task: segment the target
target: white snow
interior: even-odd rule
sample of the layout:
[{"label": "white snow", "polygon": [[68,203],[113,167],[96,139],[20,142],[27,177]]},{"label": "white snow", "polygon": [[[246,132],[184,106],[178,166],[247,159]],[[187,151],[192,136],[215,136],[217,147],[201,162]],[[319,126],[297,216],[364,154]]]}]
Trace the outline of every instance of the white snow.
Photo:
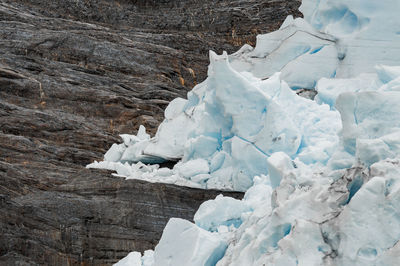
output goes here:
[{"label": "white snow", "polygon": [[[142,126],[137,135],[121,135],[122,143],[113,145],[105,155],[103,162],[95,162],[87,167],[110,169],[129,179],[138,179],[154,182],[163,182],[208,189],[235,190],[247,192],[242,200],[221,196],[202,204],[194,217],[195,224],[181,219],[171,219],[165,229],[162,237],[154,252],[149,251],[143,255],[133,251],[119,265],[241,265],[397,265],[400,252],[400,21],[400,0],[304,0],[300,9],[305,19],[288,16],[278,31],[258,36],[255,48],[246,45],[233,55],[218,55],[211,51],[208,78],[190,91],[186,99],[178,98],[171,102],[165,111],[165,118],[154,137],[150,137]],[[318,93],[314,101],[297,96],[295,89],[316,89]],[[177,161],[173,169],[161,168],[157,164],[166,161]]]}]

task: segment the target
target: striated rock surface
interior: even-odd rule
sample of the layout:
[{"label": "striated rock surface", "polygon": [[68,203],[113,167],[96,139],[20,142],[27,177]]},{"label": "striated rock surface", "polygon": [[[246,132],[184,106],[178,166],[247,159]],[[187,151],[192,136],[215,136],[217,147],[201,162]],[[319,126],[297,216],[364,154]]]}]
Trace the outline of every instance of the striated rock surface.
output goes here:
[{"label": "striated rock surface", "polygon": [[[0,0],[0,265],[36,265],[107,265],[117,261],[132,250],[142,251],[155,246],[169,217],[192,219],[195,211],[202,202],[218,195],[219,191],[206,191],[161,184],[155,184],[113,177],[110,172],[89,170],[83,167],[94,160],[99,160],[111,144],[118,141],[118,134],[135,132],[141,123],[153,133],[163,116],[163,110],[169,101],[178,96],[185,97],[187,91],[205,78],[209,49],[232,52],[245,43],[254,44],[256,34],[276,29],[287,15],[295,13],[300,1],[271,0],[265,1],[182,1],[178,0],[148,1],[57,0],[53,1],[33,0]],[[241,193],[229,193],[230,196],[241,197]]]},{"label": "striated rock surface", "polygon": [[[46,191],[38,191],[15,197],[4,196],[0,199],[1,231],[2,238],[0,249],[2,253],[0,264],[13,265],[18,262],[47,265],[78,265],[84,263],[91,265],[107,265],[126,255],[131,250],[144,250],[152,248],[156,245],[166,224],[170,217],[184,217],[192,219],[194,213],[202,202],[218,195],[220,191],[208,191],[164,184],[156,184],[135,180],[125,180],[121,178],[111,178],[109,172],[80,169],[70,174],[68,183]],[[242,197],[241,193],[225,193],[234,197]]]}]

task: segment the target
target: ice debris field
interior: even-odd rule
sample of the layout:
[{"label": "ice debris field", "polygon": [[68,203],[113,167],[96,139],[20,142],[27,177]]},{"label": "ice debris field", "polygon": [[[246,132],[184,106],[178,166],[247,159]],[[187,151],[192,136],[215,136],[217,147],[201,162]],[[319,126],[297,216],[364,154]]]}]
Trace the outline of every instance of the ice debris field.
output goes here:
[{"label": "ice debris field", "polygon": [[[246,45],[232,55],[211,53],[207,79],[188,93],[187,99],[178,98],[172,101],[165,111],[165,119],[152,139],[141,126],[137,135],[121,135],[123,143],[113,145],[104,157],[104,161],[91,163],[88,167],[110,169],[127,178],[211,189],[246,191],[242,200],[221,196],[202,204],[194,217],[195,224],[181,219],[170,219],[155,251],[132,252],[117,265],[159,266],[260,265],[400,265],[400,1],[396,0],[303,0],[300,9],[305,19],[288,16],[278,31],[258,36],[255,48]],[[318,93],[314,99],[299,96],[297,92],[305,89],[314,90]],[[157,164],[166,161],[178,161],[173,169],[161,168]]]}]

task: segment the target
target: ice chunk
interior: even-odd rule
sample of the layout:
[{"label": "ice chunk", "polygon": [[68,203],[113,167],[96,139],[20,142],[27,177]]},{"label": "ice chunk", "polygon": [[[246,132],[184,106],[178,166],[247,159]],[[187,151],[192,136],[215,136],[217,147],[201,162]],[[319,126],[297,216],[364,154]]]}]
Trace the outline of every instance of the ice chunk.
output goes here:
[{"label": "ice chunk", "polygon": [[400,66],[394,66],[377,65],[375,68],[380,79],[383,83],[388,83],[397,78],[400,77]]},{"label": "ice chunk", "polygon": [[202,228],[209,231],[216,231],[219,226],[223,225],[228,226],[233,225],[238,228],[242,222],[241,215],[245,212],[250,211],[250,208],[243,202],[239,200],[220,195],[214,200],[207,201],[200,205],[200,206],[194,217],[194,220],[197,225]]},{"label": "ice chunk", "polygon": [[278,187],[280,183],[284,176],[285,176],[291,173],[289,172],[294,169],[293,164],[289,156],[282,152],[278,152],[273,154],[268,158],[267,162],[269,173],[269,177],[271,182],[272,188],[274,188]]},{"label": "ice chunk", "polygon": [[244,199],[245,203],[256,213],[251,215],[258,215],[259,211],[259,206],[263,206],[261,213],[269,212],[268,211],[271,207],[271,200],[272,188],[270,184],[269,180],[266,176],[263,175],[259,176],[255,176],[253,182],[253,186],[248,189],[245,194]]},{"label": "ice chunk", "polygon": [[[223,54],[220,58],[213,54],[214,61],[213,62],[213,68],[218,68],[218,72],[213,71],[210,77],[209,85],[216,89],[216,98],[223,107],[224,115],[232,117],[232,133],[239,137],[248,141],[254,141],[255,145],[267,154],[273,151],[285,149],[286,152],[293,154],[297,151],[300,141],[299,133],[282,108],[272,101],[269,96],[259,89],[255,87],[239,74],[231,68],[226,58]],[[224,83],[218,82],[220,80],[227,80]]]},{"label": "ice chunk", "polygon": [[264,125],[265,125],[257,136],[254,142],[262,151],[268,154],[271,154],[275,152],[281,151],[285,152],[290,155],[296,154],[300,146],[301,140],[301,133],[297,127],[287,115],[286,111],[278,105],[274,103],[269,104],[269,109],[265,117]]},{"label": "ice chunk", "polygon": [[[292,157],[297,157],[307,164],[311,164],[319,162],[324,163],[327,161],[338,143],[337,132],[340,130],[341,126],[339,113],[334,110],[330,110],[327,105],[320,105],[313,101],[300,97],[290,89],[285,82],[279,82],[278,85],[273,85],[275,90],[269,88],[267,81],[263,81],[261,85],[265,90],[274,95],[272,99],[277,102],[280,106],[285,107],[285,112],[299,131],[302,137],[300,145],[295,156],[287,152],[286,153]],[[274,80],[279,75],[275,75],[269,79]],[[286,151],[282,149],[276,151]]]},{"label": "ice chunk", "polygon": [[354,156],[351,154],[345,151],[343,146],[343,148],[340,148],[333,153],[327,164],[328,168],[332,170],[335,170],[349,168],[354,164]]},{"label": "ice chunk", "polygon": [[165,120],[159,127],[155,137],[150,140],[148,144],[143,151],[144,154],[149,155],[155,156],[163,158],[167,160],[177,160],[183,157],[184,151],[185,143],[188,138],[188,136],[195,126],[194,121],[188,118],[185,113],[181,113],[173,119],[169,120]]},{"label": "ice chunk", "polygon": [[385,84],[379,88],[379,91],[400,91],[400,77],[399,77],[395,79],[386,84]]},{"label": "ice chunk", "polygon": [[331,108],[335,108],[336,99],[341,93],[348,92],[370,91],[377,90],[381,84],[377,81],[376,74],[361,74],[354,78],[346,79],[342,79],[334,78],[330,79],[324,78],[320,79],[317,84],[316,89],[318,93],[315,98],[316,101],[320,103],[324,103],[328,104]]},{"label": "ice chunk", "polygon": [[391,66],[400,64],[400,55],[399,51],[400,43],[400,35],[398,30],[400,27],[400,21],[398,18],[398,13],[400,9],[400,2],[396,0],[387,0],[378,2],[373,0],[356,1],[340,0],[328,0],[324,1],[310,0],[303,0],[300,9],[304,16],[305,20],[318,30],[334,36],[337,40],[337,47],[339,51],[341,61],[336,73],[337,77],[343,78],[354,77],[361,73],[373,73],[376,64],[383,64]]},{"label": "ice chunk", "polygon": [[[242,138],[234,137],[233,138],[224,142],[223,147],[225,147],[224,150],[230,150],[231,158],[231,165],[235,167],[232,171],[232,177],[233,189],[241,191],[245,190],[251,186],[254,175],[267,174],[267,169],[266,162],[268,157],[254,145],[241,139]],[[212,173],[213,176],[217,176],[221,173],[216,172]],[[251,164],[247,163],[249,161],[253,162]],[[243,160],[244,157],[247,160]]]},{"label": "ice chunk", "polygon": [[181,114],[184,110],[185,105],[186,107],[187,101],[187,100],[181,98],[177,98],[172,101],[169,104],[165,110],[164,114],[166,119],[170,120],[176,117]]},{"label": "ice chunk", "polygon": [[[329,245],[325,243],[318,224],[299,219],[295,222],[292,233],[279,242],[280,252],[277,252],[271,256],[266,256],[263,258],[267,264],[274,265],[282,265],[280,266],[293,265],[305,266],[314,265],[323,265],[325,254],[330,253],[331,249]],[[303,244],[307,243],[307,247],[303,246]]]},{"label": "ice chunk", "polygon": [[197,183],[204,183],[212,177],[210,174],[198,174],[196,175],[192,176],[191,175],[190,180]]},{"label": "ice chunk", "polygon": [[[282,73],[282,79],[288,82],[291,88],[297,89],[300,88],[306,88],[310,89],[315,88],[316,83],[318,79],[323,78],[328,78],[336,76],[336,71],[339,62],[337,53],[337,49],[331,45],[322,45],[319,47],[315,48],[309,52],[301,55],[297,58],[286,65],[280,70]],[[301,71],[307,67],[307,74],[305,75],[304,71]]]},{"label": "ice chunk", "polygon": [[146,250],[143,256],[141,256],[141,253],[137,252],[132,252],[122,259],[115,264],[113,265],[116,266],[154,266],[154,251],[152,250]]},{"label": "ice chunk", "polygon": [[142,266],[141,252],[130,252],[128,255],[115,264],[113,265],[116,266]]},{"label": "ice chunk", "polygon": [[106,152],[104,156],[104,160],[110,162],[117,162],[121,159],[122,155],[126,149],[126,146],[123,144],[113,144],[110,149]]},{"label": "ice chunk", "polygon": [[[276,72],[282,72],[282,77],[292,88],[307,88],[312,89],[320,78],[325,77],[329,78],[335,75],[336,70],[338,63],[338,56],[334,37],[326,35],[314,30],[306,21],[300,18],[293,19],[289,17],[278,31],[262,35],[257,35],[257,43],[255,49],[247,52],[236,53],[230,56],[230,60],[233,68],[239,71],[245,71],[250,72],[257,77],[264,79],[270,77]],[[302,71],[306,69],[309,71]]]},{"label": "ice chunk", "polygon": [[194,159],[196,160],[191,160],[187,162],[179,163],[175,165],[174,170],[175,170],[180,173],[183,177],[188,178],[189,178],[196,175],[203,174],[208,174],[209,172],[209,166],[207,161],[203,159]]},{"label": "ice chunk", "polygon": [[142,255],[142,266],[154,266],[154,251],[152,250],[147,250],[144,253],[143,257]]},{"label": "ice chunk", "polygon": [[176,218],[171,218],[165,228],[162,237],[154,252],[154,261],[155,265],[172,266],[180,265],[203,266],[210,266],[214,265],[223,257],[227,244],[216,234],[211,233],[185,220]]},{"label": "ice chunk", "polygon": [[137,135],[137,138],[140,140],[146,140],[150,139],[150,135],[146,133],[146,128],[142,125],[140,125]]},{"label": "ice chunk", "polygon": [[292,23],[293,25],[294,19],[292,15],[288,15],[285,19],[284,21],[280,27],[280,29],[286,28],[287,27],[291,25]]},{"label": "ice chunk", "polygon": [[361,92],[359,93],[344,93],[340,95],[337,100],[336,107],[340,111],[343,125],[342,137],[346,151],[354,154],[356,149],[356,141],[358,138],[363,139],[375,139],[399,131],[400,127],[400,106],[398,103],[400,100],[400,92]]},{"label": "ice chunk", "polygon": [[356,139],[356,157],[360,162],[365,164],[365,165],[369,166],[374,163],[382,160],[388,158],[392,158],[396,155],[390,151],[390,147],[381,139]]},{"label": "ice chunk", "polygon": [[400,217],[398,200],[400,195],[398,175],[387,174],[382,177],[377,176],[373,178],[367,183],[354,195],[347,208],[345,208],[336,221],[332,222],[330,230],[326,226],[323,230],[327,232],[327,237],[332,238],[338,233],[339,240],[337,249],[341,255],[336,262],[340,265],[360,265],[364,263],[371,265],[376,265],[377,260],[383,255],[385,251],[393,247],[400,240]]},{"label": "ice chunk", "polygon": [[183,160],[186,161],[191,159],[204,158],[208,158],[212,156],[220,147],[221,145],[218,139],[217,139],[213,137],[201,135],[195,138],[192,138],[188,140],[185,146]]}]

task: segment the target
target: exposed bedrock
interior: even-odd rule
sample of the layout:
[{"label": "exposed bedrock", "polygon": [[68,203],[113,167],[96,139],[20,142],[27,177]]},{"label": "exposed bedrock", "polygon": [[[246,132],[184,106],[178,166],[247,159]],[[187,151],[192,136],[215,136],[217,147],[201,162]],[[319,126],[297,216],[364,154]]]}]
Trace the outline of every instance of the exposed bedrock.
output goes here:
[{"label": "exposed bedrock", "polygon": [[[136,250],[143,251],[147,249],[154,248],[161,236],[162,231],[170,217],[193,218],[194,213],[202,202],[218,195],[220,191],[208,191],[164,184],[155,184],[137,180],[126,180],[122,178],[110,177],[108,171],[97,171],[82,169],[76,171],[70,174],[68,183],[46,191],[38,191],[15,197],[11,197],[3,195],[0,199],[1,230],[2,240],[0,244],[1,255],[0,264],[13,265],[17,262],[48,265],[76,265],[80,264],[107,265],[126,255],[129,250]],[[239,198],[243,194],[231,192],[224,194]]]},{"label": "exposed bedrock", "polygon": [[[169,217],[179,217],[191,220],[198,206],[207,199],[213,198],[220,193],[162,184],[154,184],[114,177],[107,171],[88,170],[83,167],[94,160],[100,160],[111,144],[119,141],[118,133],[135,133],[141,123],[153,133],[163,117],[163,109],[175,97],[185,97],[187,91],[206,77],[209,50],[233,52],[245,43],[254,44],[256,34],[276,30],[288,14],[295,14],[300,2],[296,0],[238,1],[147,1],[57,0],[53,1],[33,0],[0,0],[0,265],[24,264],[67,265],[108,265],[119,260],[132,250],[142,251],[155,246]],[[229,193],[235,197],[241,197],[241,193]]]}]

